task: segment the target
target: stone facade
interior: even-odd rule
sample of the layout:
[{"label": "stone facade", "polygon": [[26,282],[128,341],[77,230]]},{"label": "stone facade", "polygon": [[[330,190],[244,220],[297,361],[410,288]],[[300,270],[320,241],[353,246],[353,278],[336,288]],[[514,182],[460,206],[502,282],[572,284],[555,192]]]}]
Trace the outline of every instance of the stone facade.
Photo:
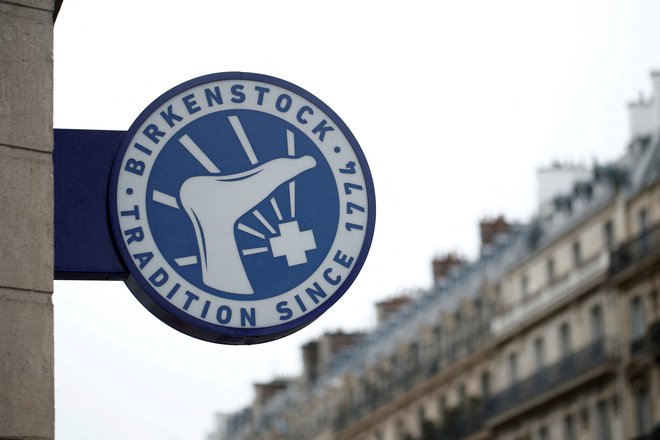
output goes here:
[{"label": "stone facade", "polygon": [[52,55],[54,2],[47,0],[17,0],[6,2],[0,0],[0,223],[0,344],[0,438],[25,439],[52,439],[54,435],[53,314],[51,295],[53,290],[53,195],[52,150],[53,64]]}]

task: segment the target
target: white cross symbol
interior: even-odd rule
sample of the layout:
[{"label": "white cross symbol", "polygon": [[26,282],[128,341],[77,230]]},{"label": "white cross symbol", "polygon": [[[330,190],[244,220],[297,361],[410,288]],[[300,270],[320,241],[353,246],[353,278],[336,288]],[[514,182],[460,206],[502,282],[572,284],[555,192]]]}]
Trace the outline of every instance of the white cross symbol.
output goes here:
[{"label": "white cross symbol", "polygon": [[274,257],[285,256],[289,267],[306,263],[307,261],[306,252],[316,249],[316,245],[313,232],[312,230],[300,231],[297,220],[279,224],[280,235],[269,239],[272,252]]}]

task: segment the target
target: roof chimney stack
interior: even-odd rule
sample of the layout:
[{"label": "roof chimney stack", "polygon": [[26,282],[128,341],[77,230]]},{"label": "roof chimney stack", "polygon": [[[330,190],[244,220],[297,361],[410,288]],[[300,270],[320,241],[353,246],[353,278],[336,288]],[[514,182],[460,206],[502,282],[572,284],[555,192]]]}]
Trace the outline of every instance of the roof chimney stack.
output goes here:
[{"label": "roof chimney stack", "polygon": [[315,383],[319,375],[319,344],[317,340],[314,340],[307,343],[302,346],[303,368],[303,377],[305,384],[309,385]]},{"label": "roof chimney stack", "polygon": [[282,391],[286,389],[290,382],[289,380],[285,379],[275,379],[266,383],[254,383],[255,397],[255,403],[258,405],[263,405],[275,395]]},{"label": "roof chimney stack", "polygon": [[482,250],[486,247],[494,244],[497,236],[499,235],[508,233],[510,229],[510,225],[501,214],[497,218],[484,218],[479,224]]},{"label": "roof chimney stack", "polygon": [[377,325],[380,325],[385,322],[393,315],[398,312],[401,308],[410,302],[411,298],[406,295],[402,295],[393,298],[382,301],[376,303],[377,321]]},{"label": "roof chimney stack", "polygon": [[538,188],[539,210],[542,218],[551,217],[555,212],[555,199],[559,196],[564,196],[573,192],[575,184],[582,181],[589,181],[592,177],[592,171],[582,165],[568,164],[564,164],[556,162],[550,167],[539,169],[537,172]]},{"label": "roof chimney stack", "polygon": [[653,98],[652,96],[653,104],[653,110],[652,121],[654,130],[660,128],[660,71],[651,71],[651,77],[653,88]]},{"label": "roof chimney stack", "polygon": [[346,332],[339,330],[334,332],[326,332],[317,339],[306,343],[302,348],[302,352],[304,368],[303,375],[304,381],[306,385],[312,385],[319,377],[325,373],[333,358],[342,351],[355,344],[365,335],[361,332]]},{"label": "roof chimney stack", "polygon": [[452,268],[456,268],[462,266],[465,262],[464,260],[457,256],[453,253],[449,253],[443,256],[435,257],[432,262],[433,278],[435,285],[439,284],[441,280],[445,278],[449,275]]},{"label": "roof chimney stack", "polygon": [[652,71],[650,75],[652,83],[652,96],[646,100],[641,92],[637,100],[628,103],[629,119],[630,130],[632,139],[649,136],[655,130],[660,126],[660,71]]},{"label": "roof chimney stack", "polygon": [[652,100],[647,100],[644,98],[642,92],[637,100],[628,103],[629,121],[631,136],[634,139],[650,135],[654,127],[654,106]]}]

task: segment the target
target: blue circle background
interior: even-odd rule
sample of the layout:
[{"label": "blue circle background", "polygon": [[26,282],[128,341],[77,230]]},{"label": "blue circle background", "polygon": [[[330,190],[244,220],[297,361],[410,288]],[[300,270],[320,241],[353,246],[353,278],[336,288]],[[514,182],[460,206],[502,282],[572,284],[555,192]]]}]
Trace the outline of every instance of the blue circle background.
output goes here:
[{"label": "blue circle background", "polygon": [[[313,274],[323,261],[335,239],[339,215],[339,199],[333,174],[324,156],[307,136],[291,124],[270,114],[252,110],[227,110],[208,114],[188,124],[170,138],[157,157],[149,177],[147,194],[151,195],[154,189],[179,198],[179,191],[184,181],[190,177],[211,175],[177,140],[186,133],[221,171],[220,175],[237,173],[255,168],[250,162],[228,120],[228,116],[238,116],[260,164],[278,158],[287,156],[286,130],[292,130],[295,140],[295,157],[306,155],[314,157],[317,165],[295,177],[295,218],[291,217],[287,183],[283,184],[255,207],[277,232],[279,223],[297,220],[301,231],[312,229],[317,249],[306,251],[307,263],[289,267],[285,257],[273,258],[267,239],[273,236],[257,219],[250,210],[236,221],[266,235],[266,239],[261,239],[234,228],[234,234],[239,250],[268,246],[269,252],[242,256],[242,262],[254,291],[253,295],[241,295],[217,290],[203,284],[200,264],[179,267],[174,260],[183,256],[200,255],[193,226],[184,209],[174,209],[147,198],[147,212],[150,229],[158,248],[173,269],[199,289],[224,298],[247,301],[263,299],[279,295],[296,287]],[[275,197],[284,220],[279,221],[270,203],[270,196]]]},{"label": "blue circle background", "polygon": [[[186,334],[206,341],[227,344],[250,344],[268,342],[285,336],[299,330],[315,320],[339,300],[355,280],[367,257],[373,238],[376,214],[376,202],[373,181],[367,161],[356,139],[346,125],[333,110],[315,96],[298,86],[278,78],[261,74],[240,72],[224,72],[201,76],[190,80],[176,86],[164,93],[143,110],[127,131],[117,151],[109,181],[108,209],[110,216],[110,224],[115,243],[129,274],[125,282],[138,301],[155,316],[173,328]],[[250,328],[236,328],[213,324],[196,318],[180,310],[160,295],[141,273],[123,241],[117,208],[118,180],[124,156],[131,145],[134,137],[144,122],[162,105],[175,96],[199,85],[226,80],[235,80],[256,81],[284,88],[304,98],[319,108],[345,136],[356,155],[364,178],[368,200],[368,215],[365,228],[365,234],[360,253],[355,260],[351,270],[333,295],[316,308],[305,315],[285,323],[268,327]]]}]

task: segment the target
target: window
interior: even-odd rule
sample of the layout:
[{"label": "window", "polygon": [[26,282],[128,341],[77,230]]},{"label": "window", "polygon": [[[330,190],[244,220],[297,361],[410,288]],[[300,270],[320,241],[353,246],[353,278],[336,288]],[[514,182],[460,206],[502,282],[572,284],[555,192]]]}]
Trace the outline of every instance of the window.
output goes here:
[{"label": "window", "polygon": [[645,321],[644,312],[642,304],[642,298],[638,296],[631,301],[630,310],[630,322],[631,340],[637,340],[643,338],[645,329]]},{"label": "window", "polygon": [[648,229],[648,214],[647,209],[643,208],[639,210],[638,215],[638,230],[640,234],[644,234]]},{"label": "window", "polygon": [[549,436],[548,429],[546,426],[541,426],[539,429],[538,436],[539,440],[549,440]]},{"label": "window", "polygon": [[474,305],[477,311],[477,316],[480,323],[487,317],[486,308],[486,307],[484,303],[481,298],[477,298],[474,303]]},{"label": "window", "polygon": [[466,385],[464,384],[460,384],[458,390],[458,402],[459,406],[463,406],[466,404],[467,398],[467,394]]},{"label": "window", "polygon": [[436,325],[437,326],[434,326],[432,330],[433,334],[433,338],[437,341],[439,341],[441,336],[441,330],[440,326]]},{"label": "window", "polygon": [[576,432],[575,423],[573,416],[569,414],[564,419],[564,440],[577,440]]},{"label": "window", "polygon": [[453,362],[455,357],[454,346],[453,338],[451,333],[447,333],[441,340],[441,349],[444,356],[443,357],[445,362]]},{"label": "window", "polygon": [[609,420],[608,409],[606,402],[601,400],[597,403],[596,410],[596,438],[604,440],[609,440],[611,437]]},{"label": "window", "polygon": [[445,395],[443,395],[440,397],[439,404],[439,409],[441,417],[444,420],[447,409],[447,400]]},{"label": "window", "polygon": [[398,420],[396,424],[397,438],[400,439],[404,439],[406,435],[406,429],[404,421],[400,419],[401,420]]},{"label": "window", "polygon": [[518,377],[519,373],[518,368],[518,354],[514,352],[509,354],[508,361],[509,382],[512,384],[518,381]]},{"label": "window", "polygon": [[490,372],[487,371],[482,373],[481,378],[481,388],[482,396],[486,397],[490,396],[491,390],[491,379]]},{"label": "window", "polygon": [[590,321],[591,341],[597,341],[603,338],[604,334],[603,316],[602,309],[601,305],[596,305],[591,308],[590,315]]},{"label": "window", "polygon": [[420,425],[423,425],[427,419],[426,410],[424,406],[420,406],[418,409],[417,413],[418,419]]},{"label": "window", "polygon": [[548,285],[550,285],[554,284],[556,280],[555,267],[555,262],[553,258],[550,258],[547,262],[546,269],[547,275]]},{"label": "window", "polygon": [[417,342],[412,342],[409,348],[409,356],[407,356],[408,367],[412,369],[416,369],[420,359],[420,351],[419,346]]},{"label": "window", "polygon": [[534,361],[536,370],[537,370],[543,367],[545,363],[545,346],[544,341],[542,337],[537,337],[534,342]]},{"label": "window", "polygon": [[637,428],[637,435],[649,434],[652,429],[651,405],[649,391],[648,387],[639,388],[635,393],[635,405]]},{"label": "window", "polygon": [[613,221],[609,220],[603,224],[603,229],[604,241],[605,245],[608,250],[612,249],[614,245],[614,232]]},{"label": "window", "polygon": [[521,293],[522,299],[528,298],[529,294],[529,280],[527,275],[526,274],[522,276],[520,284],[521,288]]},{"label": "window", "polygon": [[575,241],[572,246],[572,251],[573,263],[574,267],[579,267],[582,263],[582,254],[581,245],[579,241]]},{"label": "window", "polygon": [[567,357],[571,352],[572,347],[571,346],[571,336],[570,327],[568,323],[563,323],[560,327],[559,333],[560,345],[560,353],[562,358]]},{"label": "window", "polygon": [[649,234],[648,215],[646,209],[641,209],[638,214],[638,226],[640,241],[640,253],[643,255],[647,254],[650,250],[651,246]]}]

